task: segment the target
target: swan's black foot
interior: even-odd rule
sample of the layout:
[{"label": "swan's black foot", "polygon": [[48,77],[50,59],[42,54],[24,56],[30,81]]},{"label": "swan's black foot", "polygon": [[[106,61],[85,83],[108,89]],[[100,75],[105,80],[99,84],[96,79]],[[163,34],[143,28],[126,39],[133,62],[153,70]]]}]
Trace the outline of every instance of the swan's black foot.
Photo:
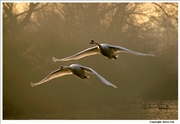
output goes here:
[{"label": "swan's black foot", "polygon": [[114,58],[115,59],[117,59],[115,55]]}]

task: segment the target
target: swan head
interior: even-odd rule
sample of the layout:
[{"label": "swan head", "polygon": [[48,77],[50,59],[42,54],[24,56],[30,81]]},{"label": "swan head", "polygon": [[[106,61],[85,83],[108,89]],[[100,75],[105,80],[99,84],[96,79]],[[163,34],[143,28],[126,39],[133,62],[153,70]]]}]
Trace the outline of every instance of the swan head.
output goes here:
[{"label": "swan head", "polygon": [[94,39],[90,40],[90,44],[94,44],[96,42],[93,40]]},{"label": "swan head", "polygon": [[63,68],[62,64],[60,67],[60,70],[64,69]]}]

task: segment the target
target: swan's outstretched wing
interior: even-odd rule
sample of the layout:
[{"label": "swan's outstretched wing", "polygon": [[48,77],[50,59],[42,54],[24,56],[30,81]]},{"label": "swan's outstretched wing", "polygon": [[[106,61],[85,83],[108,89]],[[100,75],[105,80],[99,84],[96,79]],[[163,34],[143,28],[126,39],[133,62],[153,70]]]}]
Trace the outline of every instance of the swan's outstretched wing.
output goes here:
[{"label": "swan's outstretched wing", "polygon": [[117,53],[118,52],[124,52],[129,53],[140,56],[148,56],[157,57],[155,55],[151,54],[146,54],[138,52],[133,51],[123,47],[119,46],[109,45],[110,48],[114,50],[113,51]]},{"label": "swan's outstretched wing", "polygon": [[81,66],[86,72],[92,73],[96,75],[104,84],[111,86],[115,88],[117,88],[117,86],[116,86],[105,79],[97,73],[97,72],[90,68],[89,67]]},{"label": "swan's outstretched wing", "polygon": [[70,74],[72,74],[71,70],[68,68],[66,69],[58,69],[52,72],[46,77],[40,81],[36,83],[32,83],[31,81],[31,85],[32,87],[38,85],[39,85],[46,82],[55,78],[59,78],[58,77]]},{"label": "swan's outstretched wing", "polygon": [[94,46],[96,47],[91,47],[84,50],[71,56],[61,59],[58,59],[54,57],[52,58],[54,62],[59,61],[64,61],[75,60],[88,56],[100,53],[99,48],[98,50],[98,46]]}]

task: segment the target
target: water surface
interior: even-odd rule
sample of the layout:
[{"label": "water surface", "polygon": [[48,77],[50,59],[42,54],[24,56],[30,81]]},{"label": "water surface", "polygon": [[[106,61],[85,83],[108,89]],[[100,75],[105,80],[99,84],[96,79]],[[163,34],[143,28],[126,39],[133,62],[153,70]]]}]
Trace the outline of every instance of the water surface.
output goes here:
[{"label": "water surface", "polygon": [[69,120],[95,120],[177,120],[178,118],[178,101],[176,100],[172,100],[170,101],[163,101],[163,104],[168,105],[168,109],[158,109],[157,106],[158,101],[150,101],[152,102],[147,101],[147,104],[150,103],[146,108],[142,108],[142,103],[144,102],[130,102],[122,103],[119,105],[104,105],[96,107],[82,108],[73,109],[65,110],[61,110],[61,109],[55,112],[48,113],[42,114],[32,114],[34,113],[25,114],[22,116],[5,117],[4,119],[33,119],[37,120],[42,119]]}]

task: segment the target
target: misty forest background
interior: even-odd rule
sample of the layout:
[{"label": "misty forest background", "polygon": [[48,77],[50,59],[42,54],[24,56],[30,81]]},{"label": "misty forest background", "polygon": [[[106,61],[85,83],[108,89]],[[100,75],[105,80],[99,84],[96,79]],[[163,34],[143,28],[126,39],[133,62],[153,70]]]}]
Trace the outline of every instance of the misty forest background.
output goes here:
[{"label": "misty forest background", "polygon": [[[178,3],[3,3],[3,82],[3,117],[23,115],[28,113],[33,114],[60,112],[76,109],[90,108],[105,105],[117,105],[129,100],[167,100],[178,99]],[[144,53],[153,53],[157,57],[147,57],[137,56],[125,53],[119,53],[119,58],[116,60],[109,60],[101,55],[96,55],[84,58],[76,61],[60,62],[53,63],[52,57],[63,58],[95,45],[88,44],[91,38],[101,43],[105,43],[122,46],[132,50]],[[117,86],[117,89],[104,85],[96,76],[89,74],[91,79],[87,80],[79,79],[72,75],[58,78],[33,88],[30,86],[30,82],[37,82],[62,65],[69,65],[73,63],[78,63],[92,68],[109,81]]]}]

